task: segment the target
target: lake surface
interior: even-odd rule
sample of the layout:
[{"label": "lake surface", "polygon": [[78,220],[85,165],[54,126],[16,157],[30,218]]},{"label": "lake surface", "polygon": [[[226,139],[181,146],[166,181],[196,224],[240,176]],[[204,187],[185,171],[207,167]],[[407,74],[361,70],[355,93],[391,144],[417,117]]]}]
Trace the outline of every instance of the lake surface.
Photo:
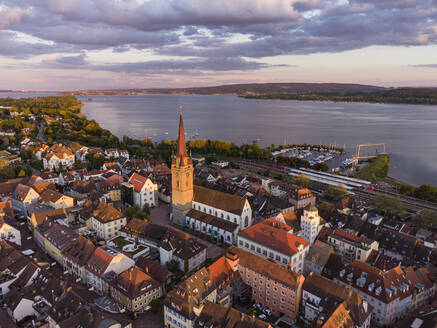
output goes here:
[{"label": "lake surface", "polygon": [[[184,126],[190,140],[197,132],[198,138],[227,140],[240,144],[258,139],[261,146],[273,144],[293,143],[328,144],[335,143],[340,146],[346,145],[349,151],[354,152],[356,144],[385,142],[387,151],[391,154],[390,176],[405,182],[417,185],[425,183],[437,185],[437,106],[357,103],[307,102],[245,99],[233,96],[213,95],[136,95],[132,96],[92,96],[93,101],[88,101],[88,97],[80,97],[84,105],[82,111],[90,119],[95,119],[103,127],[120,137],[126,135],[136,138],[143,138],[147,135],[157,141],[176,137],[178,122],[179,103],[183,106]],[[10,95],[16,97],[31,96],[23,94],[0,94],[1,97]]]}]

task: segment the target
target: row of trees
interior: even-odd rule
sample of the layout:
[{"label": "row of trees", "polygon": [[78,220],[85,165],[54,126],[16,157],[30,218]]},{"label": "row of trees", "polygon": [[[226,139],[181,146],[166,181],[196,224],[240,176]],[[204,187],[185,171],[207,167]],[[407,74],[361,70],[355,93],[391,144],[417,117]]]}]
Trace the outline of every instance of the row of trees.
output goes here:
[{"label": "row of trees", "polygon": [[245,96],[246,98],[265,99],[297,100],[300,101],[323,101],[346,102],[357,102],[380,103],[387,103],[422,104],[437,105],[437,90],[434,88],[400,88],[396,89],[372,92],[348,94],[330,93],[295,94],[287,93],[277,93],[257,95],[255,94],[249,94]]}]

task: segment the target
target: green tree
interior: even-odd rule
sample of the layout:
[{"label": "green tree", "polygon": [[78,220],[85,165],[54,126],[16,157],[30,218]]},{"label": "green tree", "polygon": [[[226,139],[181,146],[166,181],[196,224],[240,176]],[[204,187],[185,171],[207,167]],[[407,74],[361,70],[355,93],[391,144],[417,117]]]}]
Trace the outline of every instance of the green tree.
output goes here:
[{"label": "green tree", "polygon": [[310,186],[311,180],[306,176],[302,172],[302,174],[293,177],[293,183],[304,188],[308,188]]},{"label": "green tree", "polygon": [[428,229],[437,229],[437,212],[429,210],[424,210],[419,213],[416,216],[413,220],[413,221],[417,226]]},{"label": "green tree", "polygon": [[328,165],[326,163],[322,162],[318,163],[317,163],[312,166],[312,169],[320,171],[327,172],[329,169]]},{"label": "green tree", "polygon": [[418,187],[414,192],[414,196],[420,199],[431,201],[435,201],[437,198],[437,189],[430,185],[426,184]]},{"label": "green tree", "polygon": [[348,194],[347,190],[344,185],[339,184],[338,186],[330,186],[325,190],[324,197],[329,200],[333,201],[337,201],[347,196]]},{"label": "green tree", "polygon": [[373,207],[379,212],[382,213],[392,215],[399,215],[403,213],[403,206],[401,201],[399,198],[395,198],[387,196],[382,194],[377,194],[379,195],[376,195],[372,202]]}]

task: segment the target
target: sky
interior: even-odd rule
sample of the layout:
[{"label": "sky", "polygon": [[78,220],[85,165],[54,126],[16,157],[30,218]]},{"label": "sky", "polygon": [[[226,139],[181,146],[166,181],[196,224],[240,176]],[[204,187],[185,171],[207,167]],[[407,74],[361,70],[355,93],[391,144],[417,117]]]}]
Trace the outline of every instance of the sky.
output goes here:
[{"label": "sky", "polygon": [[207,86],[236,83],[289,82],[335,82],[368,84],[386,86],[437,86],[437,0],[0,0],[0,89],[37,90],[65,90]]}]

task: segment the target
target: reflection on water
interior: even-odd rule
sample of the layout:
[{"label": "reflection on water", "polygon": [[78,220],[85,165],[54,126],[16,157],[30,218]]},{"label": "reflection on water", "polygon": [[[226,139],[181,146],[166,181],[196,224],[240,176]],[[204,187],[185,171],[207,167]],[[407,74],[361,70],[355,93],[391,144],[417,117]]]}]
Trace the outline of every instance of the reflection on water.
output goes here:
[{"label": "reflection on water", "polygon": [[261,145],[289,143],[316,143],[345,145],[351,152],[357,143],[368,143],[385,142],[387,151],[392,154],[390,175],[403,181],[414,184],[430,183],[437,185],[437,106],[385,104],[310,102],[263,100],[244,99],[231,96],[165,95],[138,95],[136,96],[92,96],[93,100],[88,102],[88,97],[80,97],[84,104],[83,113],[120,137],[124,135],[137,138],[152,137],[156,141],[176,137],[179,103],[183,106],[184,121],[188,139],[198,134],[199,138],[228,140],[239,144],[259,139]]}]

